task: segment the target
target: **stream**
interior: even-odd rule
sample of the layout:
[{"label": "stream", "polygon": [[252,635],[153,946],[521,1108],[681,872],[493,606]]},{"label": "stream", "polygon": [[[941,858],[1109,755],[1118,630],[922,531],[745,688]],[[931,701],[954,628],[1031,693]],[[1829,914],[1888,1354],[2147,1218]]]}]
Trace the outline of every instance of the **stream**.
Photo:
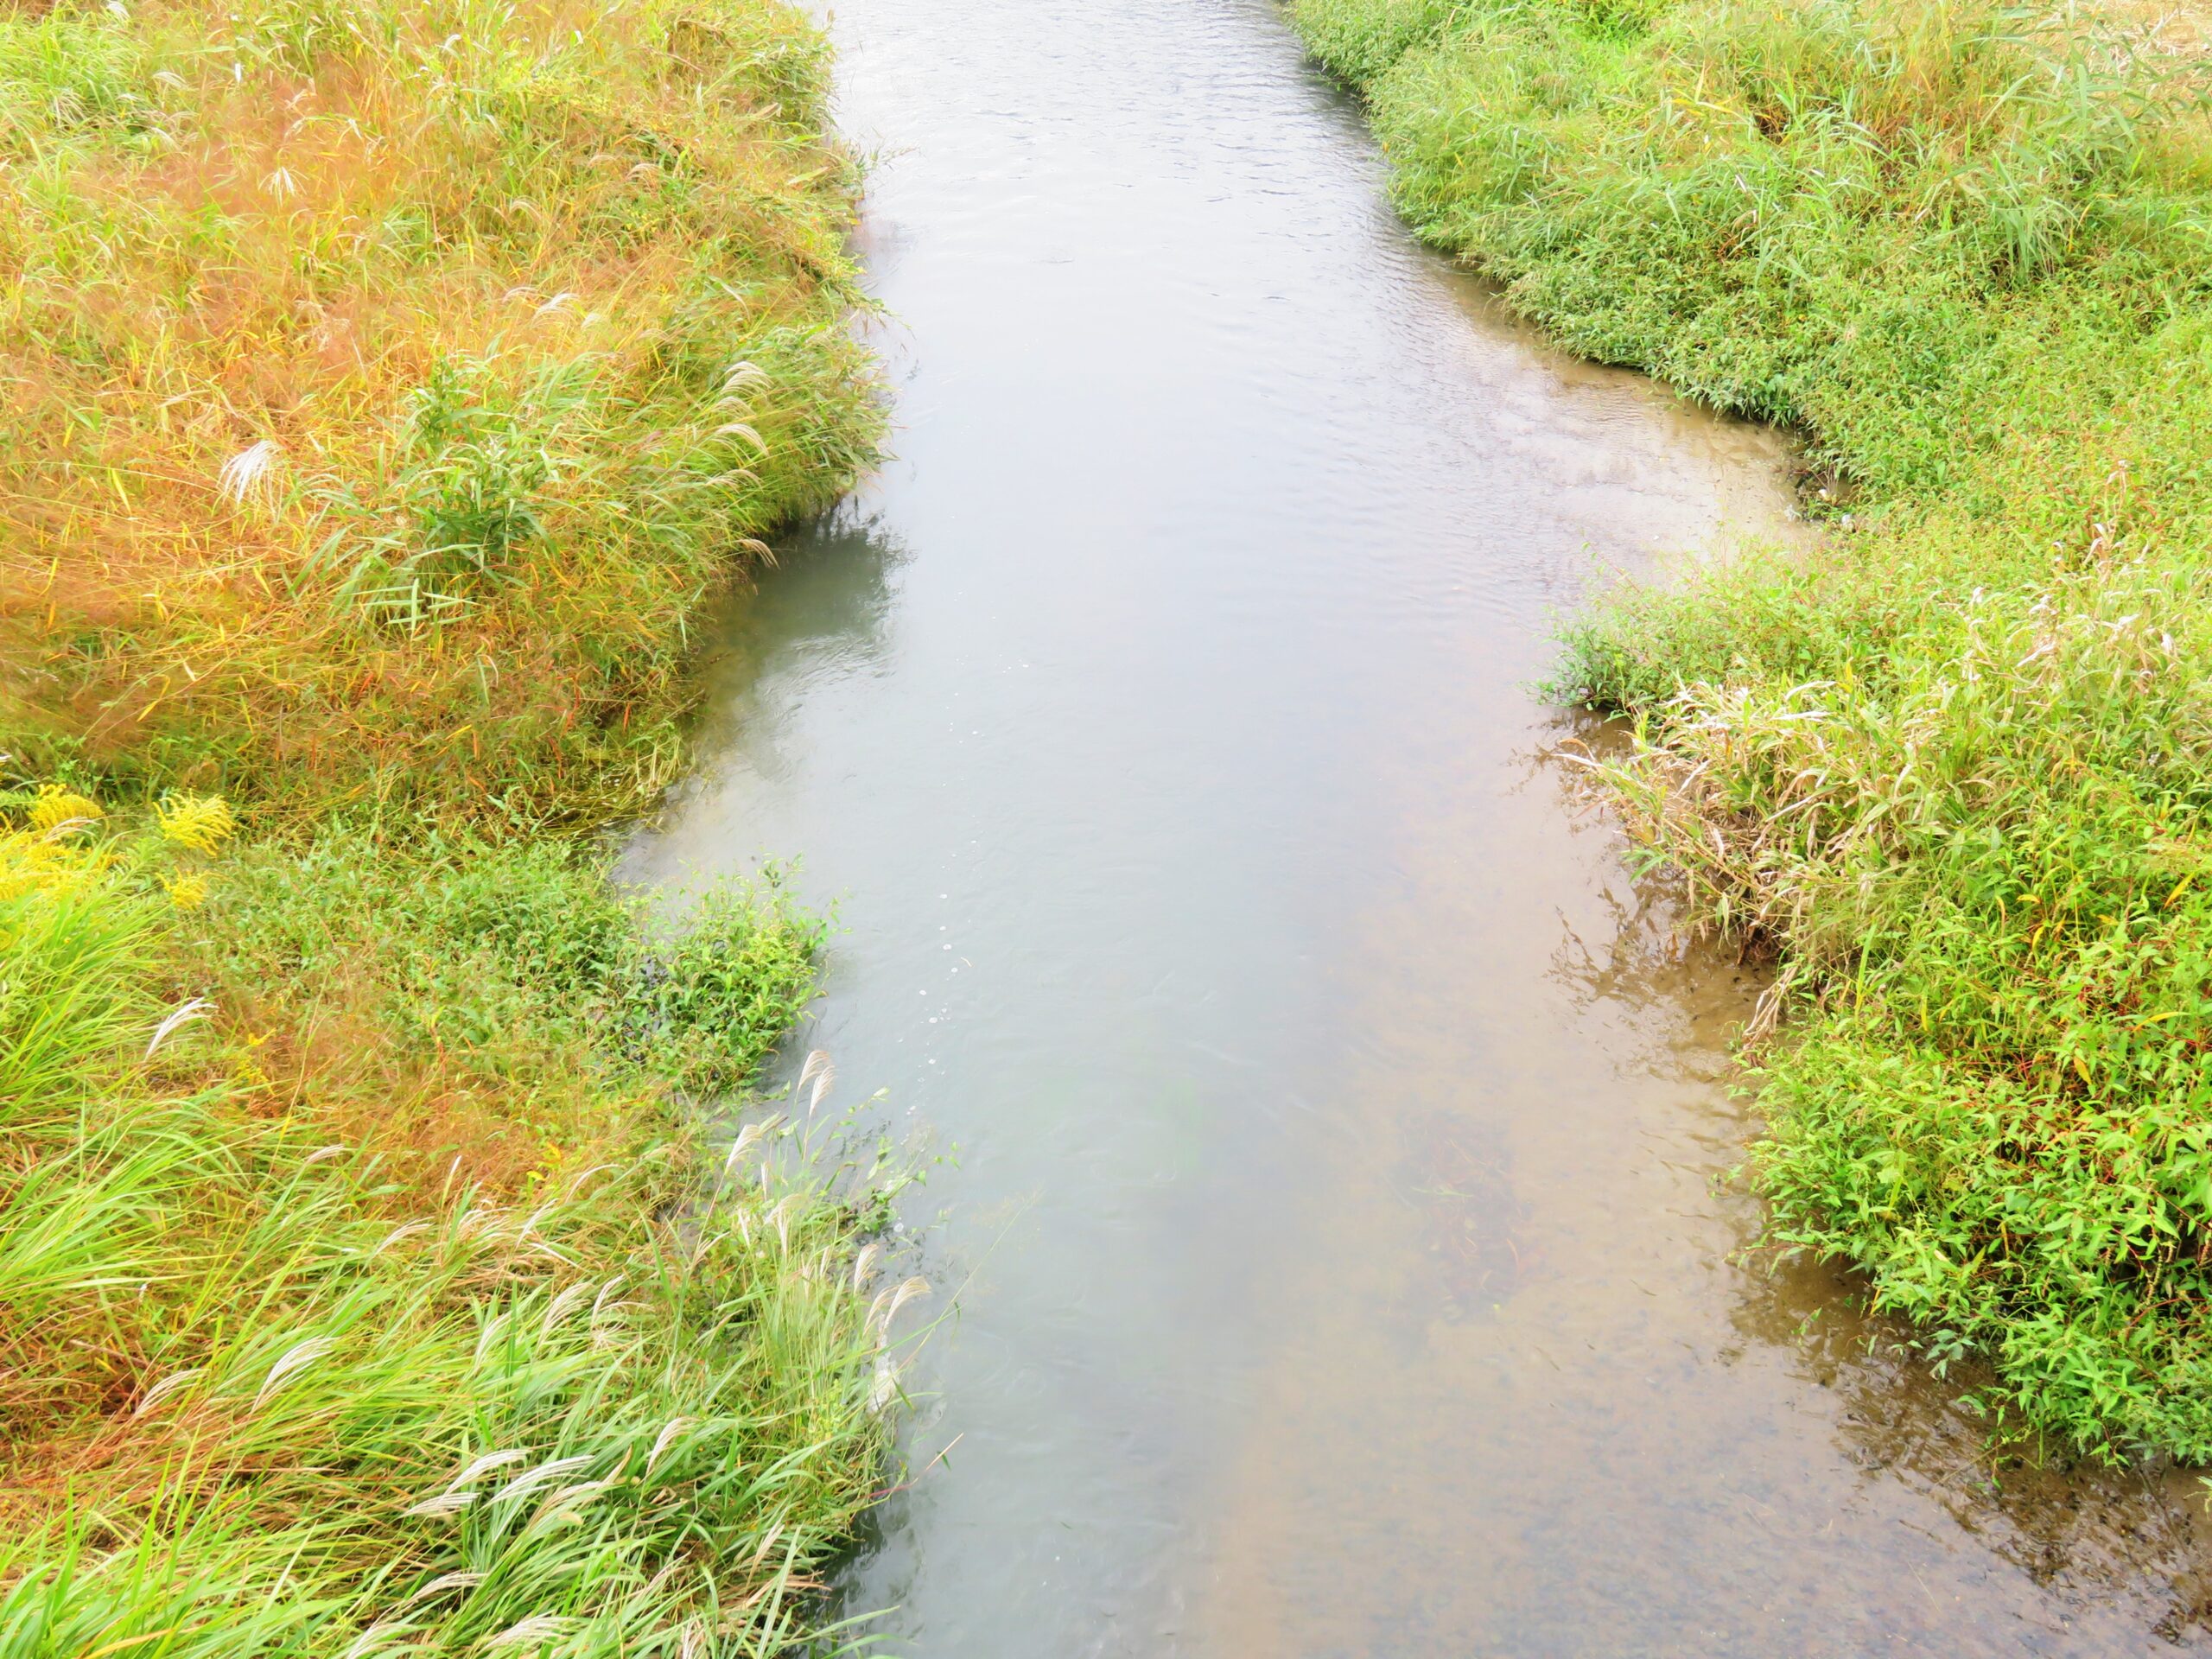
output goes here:
[{"label": "stream", "polygon": [[1757,1205],[1725,1181],[1756,1121],[1732,1090],[1726,1044],[1760,988],[1755,969],[1681,940],[1661,887],[1629,881],[1618,835],[1550,753],[1582,729],[1529,689],[1551,663],[1555,623],[1609,568],[1649,575],[1697,556],[1771,557],[1793,533],[1783,445],[1545,346],[1398,226],[1358,111],[1302,60],[1272,0],[839,0],[841,126],[878,162],[861,238],[895,392],[894,457],[855,499],[797,536],[722,626],[698,772],[629,859],[632,874],[666,884],[799,854],[798,889],[838,913],[825,998],[792,1053],[819,1046],[891,1133],[947,1157],[906,1199],[945,1318],[909,1364],[908,1486],[888,1501],[842,1587],[888,1652],[927,1659],[1234,1656],[2169,1653],[2201,1645],[2212,1542],[2193,1476],[1987,1469],[1978,1423],[1822,1270],[1743,1259]]}]

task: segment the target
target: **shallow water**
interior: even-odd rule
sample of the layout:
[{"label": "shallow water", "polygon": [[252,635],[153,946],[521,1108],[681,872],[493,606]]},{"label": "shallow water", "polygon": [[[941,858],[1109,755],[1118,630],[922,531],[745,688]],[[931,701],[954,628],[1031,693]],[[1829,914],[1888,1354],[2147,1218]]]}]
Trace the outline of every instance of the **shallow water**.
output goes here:
[{"label": "shallow water", "polygon": [[1577,810],[1554,748],[1576,729],[1524,689],[1547,666],[1550,623],[1608,565],[1634,569],[1785,534],[1783,454],[1770,436],[1688,411],[1643,381],[1551,353],[1396,226],[1357,114],[1306,68],[1268,0],[843,0],[837,10],[846,132],[883,149],[862,238],[897,385],[897,458],[861,495],[783,553],[721,639],[702,769],[632,865],[657,880],[802,853],[801,888],[842,908],[827,1000],[809,1037],[895,1123],[957,1152],[908,1207],[956,1313],[913,1362],[912,1470],[846,1586],[899,1654],[956,1656],[2169,1652],[2195,1640],[2208,1538],[2186,1479],[2011,1473],[1993,1490],[1955,1393],[1870,1339],[1829,1276],[1738,1265],[1755,1210],[1715,1181],[1751,1132],[1723,1052],[1756,976],[1674,941],[1664,901],[1630,886],[1605,820]]}]

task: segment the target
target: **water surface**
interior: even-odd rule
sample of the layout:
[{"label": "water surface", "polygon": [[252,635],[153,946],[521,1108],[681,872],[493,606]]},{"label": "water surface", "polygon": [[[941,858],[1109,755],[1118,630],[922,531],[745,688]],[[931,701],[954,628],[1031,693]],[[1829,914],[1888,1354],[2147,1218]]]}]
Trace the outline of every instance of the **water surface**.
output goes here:
[{"label": "water surface", "polygon": [[728,623],[702,770],[635,863],[659,880],[801,853],[803,889],[842,908],[827,999],[806,1043],[831,1051],[849,1090],[887,1089],[888,1118],[957,1150],[911,1207],[959,1312],[915,1362],[911,1484],[848,1580],[896,1652],[937,1659],[1051,1656],[2158,1652],[2193,1637],[2203,1546],[2183,1481],[2015,1475],[1993,1491],[1953,1396],[1857,1325],[1828,1277],[1738,1264],[1754,1210],[1714,1182],[1751,1129],[1724,1057],[1756,975],[1680,944],[1662,899],[1631,887],[1605,820],[1576,810],[1552,750],[1574,730],[1532,696],[1552,622],[1603,570],[1771,540],[1788,509],[1779,444],[1688,410],[1642,380],[1548,353],[1395,224],[1357,113],[1306,68],[1267,0],[842,0],[836,13],[846,132],[881,150],[863,238],[897,390],[896,459],[860,497],[799,537]]}]

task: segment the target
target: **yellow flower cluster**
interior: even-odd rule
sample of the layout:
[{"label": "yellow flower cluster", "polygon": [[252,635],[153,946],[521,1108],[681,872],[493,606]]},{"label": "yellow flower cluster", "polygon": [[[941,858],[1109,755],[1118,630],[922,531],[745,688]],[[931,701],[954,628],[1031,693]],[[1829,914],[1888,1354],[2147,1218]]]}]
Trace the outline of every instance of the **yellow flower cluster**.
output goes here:
[{"label": "yellow flower cluster", "polygon": [[28,815],[30,830],[36,834],[50,837],[97,822],[105,815],[97,803],[60,785],[48,784],[41,787]]},{"label": "yellow flower cluster", "polygon": [[164,888],[175,907],[183,912],[195,909],[206,902],[208,893],[208,882],[205,876],[198,873],[185,873],[162,878]]},{"label": "yellow flower cluster", "polygon": [[[0,820],[0,899],[33,892],[62,893],[74,889],[116,865],[119,857],[112,840],[87,834],[107,816],[96,802],[60,785],[48,784],[37,790],[16,826]],[[222,798],[171,795],[156,806],[156,820],[162,841],[203,855],[213,855],[235,831],[235,817]],[[192,910],[205,903],[210,891],[207,877],[196,870],[184,869],[156,874],[163,889],[178,910]]]},{"label": "yellow flower cluster", "polygon": [[235,830],[235,818],[224,798],[215,796],[199,797],[173,793],[164,798],[156,808],[161,832],[167,840],[211,856]]},{"label": "yellow flower cluster", "polygon": [[22,828],[0,829],[0,900],[34,892],[61,892],[77,886],[105,867],[105,856],[76,831],[89,826],[104,816],[95,802],[50,784],[40,789],[25,814]]}]

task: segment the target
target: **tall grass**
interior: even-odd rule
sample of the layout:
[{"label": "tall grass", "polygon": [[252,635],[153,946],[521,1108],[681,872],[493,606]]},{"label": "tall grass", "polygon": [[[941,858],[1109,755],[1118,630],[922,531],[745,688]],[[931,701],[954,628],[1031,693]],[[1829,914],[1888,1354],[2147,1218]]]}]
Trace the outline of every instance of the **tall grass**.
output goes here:
[{"label": "tall grass", "polygon": [[2204,550],[2212,523],[2212,165],[2200,59],[2089,12],[1897,0],[1294,0],[1315,51],[1361,86],[1415,225],[1497,277],[1510,300],[1586,353],[1649,368],[1714,406],[1791,424],[1805,435],[1813,505],[1834,528],[1820,552],[1703,572],[1675,590],[1619,590],[1570,625],[1562,690],[1637,716],[1635,757],[1605,771],[1644,856],[1684,874],[1702,919],[1776,941],[1784,963],[1754,1051],[1770,1130],[1750,1160],[1771,1203],[1770,1238],[1862,1268],[1875,1303],[1917,1320],[1937,1365],[1974,1350],[1995,1362],[1992,1409],[2098,1450],[2212,1458],[2212,702]]},{"label": "tall grass", "polygon": [[[697,1189],[683,1141],[610,1147],[611,1161],[504,1194],[455,1169],[428,1184],[303,1114],[276,1109],[237,1038],[165,1008],[164,962],[198,916],[169,896],[209,860],[168,831],[60,824],[52,804],[22,804],[0,840],[0,929],[10,968],[0,1014],[0,1651],[29,1656],[149,1649],[175,1656],[487,1650],[572,1654],[779,1653],[821,1623],[814,1573],[866,1502],[881,1450],[887,1327],[899,1299],[877,1294],[858,1251],[867,1192],[808,1170],[774,1183],[740,1150],[718,1183]],[[620,1052],[705,1039],[719,1069],[742,1066],[785,1023],[759,1004],[801,985],[809,932],[772,908],[728,902],[688,947],[691,960],[781,960],[765,973],[663,971],[640,993],[634,944],[614,945],[604,916],[538,928],[547,917],[461,880],[432,904],[478,907],[479,969],[593,982],[612,1001],[615,1039],[598,1049],[603,1096],[648,1075]],[[722,1059],[734,1027],[755,1046]]]},{"label": "tall grass", "polygon": [[735,578],[779,518],[834,497],[868,459],[879,425],[869,368],[843,326],[858,298],[841,244],[855,176],[822,131],[823,39],[781,0],[64,3],[0,10],[0,1652],[10,1655],[775,1654],[843,1642],[818,1580],[878,1481],[896,1382],[887,1327],[913,1289],[878,1284],[881,1172],[785,1123],[709,1157],[696,1109],[741,1096],[810,1001],[821,929],[764,879],[692,895],[674,924],[613,887],[588,830],[650,807],[680,761],[686,627],[709,588]]},{"label": "tall grass", "polygon": [[821,137],[826,49],[808,22],[775,0],[434,0],[154,2],[126,9],[75,3],[0,15],[0,327],[10,344],[9,396],[0,399],[0,623],[10,633],[0,736],[32,772],[223,792],[298,821],[346,803],[407,811],[496,809],[515,821],[600,821],[649,807],[672,774],[686,618],[766,527],[836,496],[868,458],[878,425],[870,370],[842,326],[859,294],[841,242],[854,171]]}]

